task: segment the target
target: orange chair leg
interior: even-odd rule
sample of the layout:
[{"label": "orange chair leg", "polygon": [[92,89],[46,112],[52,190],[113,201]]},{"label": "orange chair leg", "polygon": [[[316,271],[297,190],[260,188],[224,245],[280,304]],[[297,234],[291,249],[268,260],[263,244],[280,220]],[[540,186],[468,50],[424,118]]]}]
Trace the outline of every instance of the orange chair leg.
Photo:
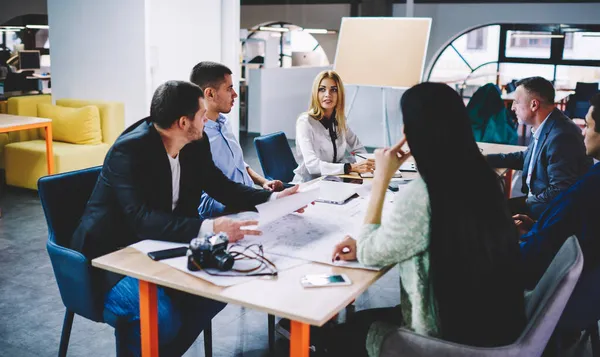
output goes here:
[{"label": "orange chair leg", "polygon": [[308,357],[309,355],[310,326],[310,325],[295,321],[291,321],[291,332],[290,353],[290,357]]},{"label": "orange chair leg", "polygon": [[158,330],[157,307],[157,289],[155,284],[139,280],[140,298],[140,317],[141,339],[142,357],[158,357],[159,353],[158,344]]}]

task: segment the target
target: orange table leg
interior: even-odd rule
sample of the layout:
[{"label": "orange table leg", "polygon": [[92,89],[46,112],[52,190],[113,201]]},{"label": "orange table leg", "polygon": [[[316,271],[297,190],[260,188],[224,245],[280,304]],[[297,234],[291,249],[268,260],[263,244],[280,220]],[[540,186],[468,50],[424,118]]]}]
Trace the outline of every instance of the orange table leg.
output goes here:
[{"label": "orange table leg", "polygon": [[52,129],[51,124],[49,124],[45,127],[46,135],[46,144],[47,164],[48,174],[50,175],[54,173],[53,149],[52,142]]},{"label": "orange table leg", "polygon": [[508,200],[511,196],[512,184],[513,170],[506,170],[508,171],[504,174],[505,194]]},{"label": "orange table leg", "polygon": [[157,302],[157,288],[155,284],[141,280],[139,281],[140,297],[140,306],[141,342],[142,356],[147,357],[158,357],[159,353],[158,336]]},{"label": "orange table leg", "polygon": [[291,321],[290,352],[290,357],[308,357],[309,355],[310,325],[295,321]]}]

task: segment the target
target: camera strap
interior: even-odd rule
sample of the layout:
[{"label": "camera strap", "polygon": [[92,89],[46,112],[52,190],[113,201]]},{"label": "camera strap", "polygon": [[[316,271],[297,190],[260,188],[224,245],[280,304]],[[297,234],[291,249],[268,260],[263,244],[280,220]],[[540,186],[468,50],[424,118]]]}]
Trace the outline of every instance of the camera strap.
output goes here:
[{"label": "camera strap", "polygon": [[[233,244],[228,249],[229,253],[233,256],[235,261],[246,260],[256,261],[258,265],[252,268],[246,269],[237,269],[233,268],[230,270],[241,274],[217,273],[213,273],[208,270],[204,269],[192,258],[193,263],[198,269],[203,271],[212,276],[239,277],[262,276],[278,276],[278,270],[275,264],[270,260],[264,256],[262,245],[253,244],[245,247],[239,244]],[[241,247],[244,249],[240,251],[233,251],[230,249],[235,247]],[[258,247],[258,253],[251,249],[254,247]],[[269,270],[268,272],[262,272],[263,268]],[[248,251],[252,252],[252,255],[245,253]]]}]

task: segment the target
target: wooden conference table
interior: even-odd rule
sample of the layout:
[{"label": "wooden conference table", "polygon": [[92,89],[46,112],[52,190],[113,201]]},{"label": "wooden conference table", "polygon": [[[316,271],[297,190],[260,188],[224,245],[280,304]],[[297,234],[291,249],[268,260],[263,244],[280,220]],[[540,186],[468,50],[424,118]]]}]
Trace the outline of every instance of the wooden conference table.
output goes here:
[{"label": "wooden conference table", "polygon": [[[159,262],[153,261],[145,254],[131,247],[123,249],[92,260],[92,266],[136,278],[140,280],[140,313],[142,356],[158,356],[157,293],[156,284],[178,290],[224,302],[243,306],[291,320],[290,357],[309,357],[309,339],[310,325],[321,326],[349,304],[390,269],[388,268],[378,272],[358,269],[353,269],[310,262],[280,272],[277,278],[259,278],[240,284],[228,287],[220,287]],[[304,289],[300,283],[301,277],[307,274],[347,274],[353,285],[332,287],[324,289]],[[492,144],[479,144],[485,154],[514,152],[525,148],[516,146]]]}]

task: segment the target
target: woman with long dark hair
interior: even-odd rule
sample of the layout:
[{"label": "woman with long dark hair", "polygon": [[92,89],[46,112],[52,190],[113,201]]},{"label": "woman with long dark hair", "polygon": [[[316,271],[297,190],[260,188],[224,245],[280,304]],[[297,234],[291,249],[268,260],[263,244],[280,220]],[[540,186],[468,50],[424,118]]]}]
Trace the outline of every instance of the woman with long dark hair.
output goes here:
[{"label": "woman with long dark hair", "polygon": [[[379,356],[381,342],[390,329],[402,326],[419,333],[473,346],[497,346],[513,343],[525,326],[524,297],[519,272],[518,236],[496,174],[487,163],[474,139],[465,107],[459,95],[447,85],[438,83],[422,83],[406,91],[401,100],[405,139],[392,148],[376,150],[376,168],[371,197],[363,228],[356,239],[348,237],[334,248],[334,259],[357,260],[368,265],[399,264],[401,283],[401,306],[393,308],[359,311],[352,320],[336,329],[332,335],[328,349],[334,354]],[[396,196],[393,211],[389,219],[382,223],[381,216],[386,189],[393,174],[410,155],[414,156],[420,177],[409,184]],[[405,140],[411,153],[402,150]]]}]

